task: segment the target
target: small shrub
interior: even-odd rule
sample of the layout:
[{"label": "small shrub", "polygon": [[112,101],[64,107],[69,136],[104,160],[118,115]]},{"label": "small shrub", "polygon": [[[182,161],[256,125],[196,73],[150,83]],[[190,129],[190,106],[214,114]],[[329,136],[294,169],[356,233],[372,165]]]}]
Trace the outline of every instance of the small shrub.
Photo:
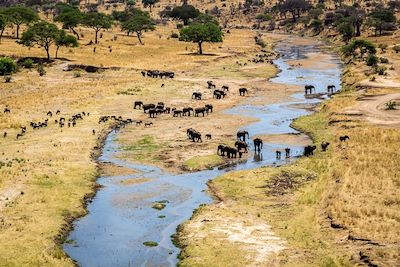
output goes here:
[{"label": "small shrub", "polygon": [[370,66],[376,66],[378,63],[378,57],[372,54],[370,55],[369,55],[366,61],[367,65]]},{"label": "small shrub", "polygon": [[369,80],[372,82],[374,82],[376,79],[375,75],[374,77],[373,75]]},{"label": "small shrub", "polygon": [[179,23],[176,25],[176,26],[177,29],[181,29],[185,26],[183,24]]},{"label": "small shrub", "polygon": [[170,37],[173,38],[179,38],[179,35],[176,33],[172,33]]},{"label": "small shrub", "polygon": [[263,38],[255,37],[255,40],[256,44],[263,48],[265,48],[267,46],[266,43],[261,39]]},{"label": "small shrub", "polygon": [[10,83],[12,78],[11,76],[5,76],[4,79],[5,83]]},{"label": "small shrub", "polygon": [[378,73],[378,75],[386,75],[386,67],[381,66],[377,66],[379,67],[376,67],[376,73]]},{"label": "small shrub", "polygon": [[43,65],[44,64],[39,64],[37,68],[37,72],[38,72],[40,76],[44,76],[46,73],[46,71]]},{"label": "small shrub", "polygon": [[387,58],[383,57],[380,58],[380,63],[387,64],[389,63],[389,60]]},{"label": "small shrub", "polygon": [[25,59],[22,63],[22,65],[24,68],[31,69],[33,66],[33,60],[28,58],[29,59]]},{"label": "small shrub", "polygon": [[380,48],[382,53],[386,53],[385,52],[388,46],[387,44],[380,44],[379,43],[378,48]]},{"label": "small shrub", "polygon": [[385,104],[385,109],[388,110],[396,110],[396,102],[392,101],[390,101]]},{"label": "small shrub", "polygon": [[399,53],[400,51],[400,45],[395,45],[393,48],[393,50],[396,52],[394,53]]},{"label": "small shrub", "polygon": [[0,59],[0,76],[9,75],[17,71],[17,66],[15,62],[15,61],[8,57],[3,57],[1,58]]},{"label": "small shrub", "polygon": [[79,71],[75,71],[74,74],[74,78],[78,78],[81,77],[81,72]]}]

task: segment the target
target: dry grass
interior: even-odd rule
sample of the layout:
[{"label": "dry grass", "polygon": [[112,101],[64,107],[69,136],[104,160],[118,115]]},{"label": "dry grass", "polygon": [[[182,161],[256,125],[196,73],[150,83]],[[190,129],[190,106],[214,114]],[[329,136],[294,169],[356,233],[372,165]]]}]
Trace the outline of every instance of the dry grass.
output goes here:
[{"label": "dry grass", "polygon": [[[135,38],[124,36],[115,29],[104,33],[95,53],[92,46],[85,46],[93,36],[93,32],[87,29],[79,29],[85,35],[79,48],[62,50],[59,56],[68,58],[69,63],[121,68],[92,74],[84,72],[76,79],[73,72],[61,71],[68,62],[59,59],[46,67],[47,74],[41,78],[35,70],[23,69],[14,75],[12,83],[0,83],[0,108],[11,107],[11,114],[0,114],[0,132],[7,131],[7,138],[0,138],[0,161],[6,164],[0,168],[0,196],[13,196],[7,199],[0,198],[0,261],[2,266],[66,266],[72,264],[60,248],[59,241],[70,219],[85,213],[82,203],[84,196],[92,192],[98,169],[90,157],[102,130],[108,126],[97,122],[100,115],[120,115],[124,117],[148,120],[141,110],[132,111],[132,102],[139,99],[145,102],[155,102],[162,101],[171,106],[181,107],[185,105],[205,105],[189,100],[193,90],[203,90],[210,100],[210,94],[204,89],[205,80],[210,78],[206,65],[221,69],[225,66],[232,65],[238,59],[246,60],[258,51],[254,42],[254,33],[247,30],[233,30],[226,36],[223,44],[206,45],[204,50],[214,55],[199,56],[190,54],[197,48],[194,44],[182,43],[168,37],[172,31],[177,31],[172,25],[168,25],[144,36],[145,46],[138,45]],[[158,136],[168,124],[169,132],[164,139],[157,138],[151,152],[146,146],[136,154],[148,153],[149,157],[168,149],[177,154],[192,145],[184,137],[185,129],[193,124],[193,119],[168,119],[157,120],[155,128],[127,127],[119,137],[122,145],[128,147],[148,135]],[[19,140],[14,140],[20,126],[28,126],[30,121],[44,121],[47,111],[61,109],[61,116],[67,117],[83,111],[91,113],[75,127],[60,129],[53,121],[60,116],[53,116],[47,128],[33,131],[29,126],[27,134]],[[14,39],[4,38],[0,47],[3,54],[19,57],[44,56],[44,51],[36,48],[29,49],[16,44]],[[214,154],[217,143],[230,138],[228,134],[245,122],[245,119],[238,119],[225,129],[217,129],[220,136],[196,150],[199,156]],[[144,79],[136,69],[152,69],[171,70],[177,72],[177,78],[172,80]],[[218,112],[233,105],[243,99],[234,95],[225,103],[210,101],[217,107],[213,123],[220,124],[230,116]],[[199,119],[195,122],[206,129],[215,127],[210,120]],[[188,150],[173,169],[197,154]],[[236,82],[248,83],[253,78],[240,76]],[[273,76],[277,70],[269,67],[265,77]],[[180,141],[171,148],[169,140],[173,141],[182,134]],[[139,159],[134,155],[130,155],[130,160]],[[111,41],[115,34],[118,41]],[[107,51],[111,44],[112,52]],[[94,128],[96,135],[91,134]]]}]

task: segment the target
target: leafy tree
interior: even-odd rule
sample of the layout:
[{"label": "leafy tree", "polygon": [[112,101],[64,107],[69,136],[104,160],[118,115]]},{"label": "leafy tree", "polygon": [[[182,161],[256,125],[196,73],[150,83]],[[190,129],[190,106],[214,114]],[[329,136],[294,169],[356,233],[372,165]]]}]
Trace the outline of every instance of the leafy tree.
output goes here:
[{"label": "leafy tree", "polygon": [[78,25],[82,23],[83,19],[83,14],[77,9],[73,9],[65,12],[63,12],[55,18],[55,21],[58,21],[63,23],[63,27],[64,29],[68,29],[73,32],[76,36],[79,41],[80,37],[78,33],[77,33],[75,29]]},{"label": "leafy tree", "polygon": [[193,6],[191,5],[181,5],[183,6],[178,6],[173,8],[169,13],[168,15],[173,18],[182,20],[185,26],[189,24],[189,20],[197,17],[200,15],[200,11]]},{"label": "leafy tree", "polygon": [[367,52],[370,56],[372,54],[376,54],[376,48],[374,44],[368,41],[360,39],[357,39],[346,45],[342,48],[342,52],[343,52],[345,56],[351,56],[355,57],[355,51],[358,50],[360,51],[360,56],[363,57]]},{"label": "leafy tree", "polygon": [[370,26],[375,28],[375,34],[376,36],[378,31],[380,36],[382,33],[385,28],[389,28],[389,27],[392,23],[396,22],[396,18],[394,13],[392,10],[386,9],[380,9],[376,10],[375,10],[369,14],[369,16],[367,24]]},{"label": "leafy tree", "polygon": [[202,47],[203,42],[223,42],[223,34],[218,25],[214,23],[193,23],[187,27],[181,29],[180,34],[180,41],[192,42],[197,43],[199,48],[199,54],[203,54]]},{"label": "leafy tree", "polygon": [[342,36],[344,41],[347,42],[353,37],[354,32],[354,28],[351,23],[347,20],[342,20],[336,27],[338,31]]},{"label": "leafy tree", "polygon": [[323,29],[323,22],[321,20],[315,19],[310,23],[310,26],[314,31],[318,33],[322,31],[321,30]]},{"label": "leafy tree", "polygon": [[202,24],[209,23],[213,23],[219,26],[219,22],[213,16],[208,14],[200,13],[200,15],[193,19],[192,23],[204,23]]},{"label": "leafy tree", "polygon": [[1,40],[5,29],[9,24],[9,19],[7,15],[1,13],[1,9],[0,11],[0,42],[1,44]]},{"label": "leafy tree", "polygon": [[309,12],[309,16],[314,19],[318,19],[320,15],[324,14],[323,13],[323,10],[319,8],[312,8],[314,9],[310,9]]},{"label": "leafy tree", "polygon": [[10,75],[15,72],[16,72],[17,68],[17,66],[15,62],[11,58],[7,57],[3,57],[1,58],[0,59],[0,76]]},{"label": "leafy tree", "polygon": [[4,10],[4,14],[8,16],[10,21],[12,24],[16,25],[16,37],[18,40],[19,36],[19,30],[21,25],[25,24],[29,24],[39,20],[39,17],[35,11],[29,8],[21,6],[13,6]]},{"label": "leafy tree", "polygon": [[371,54],[367,57],[366,64],[367,62],[367,66],[377,66],[378,62],[378,60],[379,60],[377,56],[373,54]]},{"label": "leafy tree", "polygon": [[296,22],[296,19],[300,17],[300,13],[303,11],[308,11],[311,7],[311,6],[309,2],[305,0],[286,0],[283,2],[278,3],[277,8],[281,13],[286,13],[288,12],[292,14],[293,22]]},{"label": "leafy tree", "polygon": [[59,49],[61,46],[68,47],[76,47],[79,45],[76,37],[71,35],[68,35],[65,30],[60,30],[59,34],[56,39],[55,41],[56,49],[55,58],[58,58],[58,53]]},{"label": "leafy tree", "polygon": [[122,30],[127,31],[128,35],[132,32],[135,32],[140,43],[140,44],[144,45],[141,39],[143,32],[151,31],[155,30],[155,23],[148,13],[146,12],[138,12],[133,15],[133,17],[128,20],[124,22],[123,22],[121,26]]},{"label": "leafy tree", "polygon": [[160,1],[158,0],[142,0],[142,3],[145,8],[149,7],[151,13],[151,10],[152,6],[153,6],[158,2]]},{"label": "leafy tree", "polygon": [[365,15],[365,11],[363,9],[353,6],[351,7],[347,7],[349,15],[349,20],[352,24],[355,30],[355,36],[360,36],[361,34],[361,27],[363,23]]},{"label": "leafy tree", "polygon": [[107,29],[111,28],[112,24],[112,18],[102,13],[92,12],[93,13],[88,13],[84,15],[83,22],[83,24],[94,29],[95,31],[95,42],[97,45],[98,41],[98,34],[101,29]]},{"label": "leafy tree", "polygon": [[[31,26],[23,33],[20,41],[18,42],[21,44],[30,47],[37,46],[43,48],[46,52],[48,62],[50,59],[50,49],[53,44],[59,39],[62,32],[57,27],[55,24],[50,23],[43,21],[41,21]],[[75,38],[74,36],[73,36],[67,38]]]}]

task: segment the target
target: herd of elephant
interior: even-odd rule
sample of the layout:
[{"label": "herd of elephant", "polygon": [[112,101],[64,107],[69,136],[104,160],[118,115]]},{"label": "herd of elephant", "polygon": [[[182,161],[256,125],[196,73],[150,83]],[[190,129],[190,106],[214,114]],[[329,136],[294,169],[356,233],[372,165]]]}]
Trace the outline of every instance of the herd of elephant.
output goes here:
[{"label": "herd of elephant", "polygon": [[190,107],[186,107],[181,109],[166,107],[163,102],[159,102],[156,104],[145,104],[141,101],[135,101],[133,105],[133,109],[143,109],[144,113],[148,114],[150,118],[155,118],[162,114],[172,114],[173,117],[179,117],[186,116],[190,117],[192,115],[196,117],[202,115],[203,117],[208,114],[213,112],[213,105],[209,104],[206,104],[202,107],[194,108]]}]

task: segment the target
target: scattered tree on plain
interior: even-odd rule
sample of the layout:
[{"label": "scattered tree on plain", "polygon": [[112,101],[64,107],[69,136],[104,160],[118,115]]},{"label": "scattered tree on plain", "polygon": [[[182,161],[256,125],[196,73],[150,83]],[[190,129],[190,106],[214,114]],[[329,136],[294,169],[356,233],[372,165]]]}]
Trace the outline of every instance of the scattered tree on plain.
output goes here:
[{"label": "scattered tree on plain", "polygon": [[200,11],[193,6],[191,5],[181,5],[183,6],[178,6],[173,8],[169,13],[168,11],[166,15],[173,18],[182,20],[184,24],[184,25],[188,25],[190,19],[193,19],[199,16],[200,15]]},{"label": "scattered tree on plain", "polygon": [[98,41],[98,34],[100,30],[105,29],[110,29],[112,25],[112,19],[108,15],[101,13],[96,12],[92,12],[84,15],[83,22],[83,24],[94,29],[95,31],[95,42],[97,45]]},{"label": "scattered tree on plain", "polygon": [[28,25],[39,20],[39,17],[35,11],[27,7],[21,6],[13,6],[6,8],[3,12],[9,19],[10,23],[16,26],[16,37],[18,40],[19,36],[19,30],[21,25]]},{"label": "scattered tree on plain", "polygon": [[[50,49],[53,44],[59,39],[63,31],[60,31],[55,24],[49,23],[44,21],[40,21],[33,25],[28,28],[22,35],[21,39],[19,43],[26,46],[31,47],[37,46],[42,48],[46,51],[47,57],[47,61],[50,61]],[[73,36],[69,35],[67,38],[71,41],[71,38],[77,39]],[[70,41],[67,42],[70,43]]]},{"label": "scattered tree on plain", "polygon": [[55,58],[58,58],[58,54],[59,48],[63,46],[66,47],[78,47],[79,44],[78,43],[77,38],[71,35],[68,35],[65,30],[60,30],[59,34],[55,41],[56,49]]},{"label": "scattered tree on plain", "polygon": [[198,44],[199,54],[203,54],[202,45],[205,42],[223,42],[223,34],[221,30],[218,25],[212,22],[205,23],[193,23],[186,27],[180,30],[180,41],[193,42]]},{"label": "scattered tree on plain", "polygon": [[149,7],[150,13],[152,8],[158,1],[159,3],[159,0],[142,0],[142,3],[145,8]]},{"label": "scattered tree on plain", "polygon": [[151,17],[150,16],[148,12],[146,12],[138,11],[133,14],[133,16],[121,24],[121,26],[122,30],[127,32],[128,36],[131,32],[135,32],[140,43],[140,44],[144,45],[141,38],[143,34],[143,32],[151,31],[155,30],[155,23]]},{"label": "scattered tree on plain", "polygon": [[76,9],[72,9],[65,12],[63,12],[54,19],[55,21],[62,22],[63,24],[63,28],[65,29],[69,29],[77,38],[79,41],[80,37],[78,33],[77,33],[75,29],[78,25],[82,23],[84,17],[80,10]]}]

